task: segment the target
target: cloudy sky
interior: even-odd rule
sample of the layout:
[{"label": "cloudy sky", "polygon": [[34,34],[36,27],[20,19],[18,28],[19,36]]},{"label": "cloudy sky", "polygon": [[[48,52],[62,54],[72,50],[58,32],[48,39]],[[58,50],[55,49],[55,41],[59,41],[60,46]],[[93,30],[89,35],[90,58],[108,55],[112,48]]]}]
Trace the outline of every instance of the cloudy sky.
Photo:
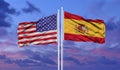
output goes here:
[{"label": "cloudy sky", "polygon": [[57,70],[57,45],[53,44],[45,45],[30,46],[22,48],[19,48],[17,44],[17,30],[18,24],[21,22],[28,21],[37,21],[42,17],[48,16],[52,14],[57,13],[57,10],[61,8],[59,7],[64,7],[64,10],[75,14],[83,16],[84,18],[93,19],[101,19],[105,21],[106,29],[106,40],[105,44],[100,44],[89,42],[80,42],[68,41],[64,41],[64,70],[120,70],[120,36],[120,29],[119,24],[120,26],[120,8],[119,10],[120,4],[120,0],[0,0],[0,70]]}]

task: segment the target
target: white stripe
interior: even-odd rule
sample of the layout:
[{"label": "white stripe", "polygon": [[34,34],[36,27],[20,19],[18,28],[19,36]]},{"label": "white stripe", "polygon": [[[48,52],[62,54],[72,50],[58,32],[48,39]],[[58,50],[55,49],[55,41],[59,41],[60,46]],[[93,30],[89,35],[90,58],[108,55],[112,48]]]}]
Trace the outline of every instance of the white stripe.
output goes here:
[{"label": "white stripe", "polygon": [[23,34],[21,34],[17,35],[20,37],[24,37],[25,35],[30,36],[32,36],[40,34],[45,34],[55,32],[57,32],[57,30],[50,30],[50,31],[38,32],[31,33]]},{"label": "white stripe", "polygon": [[31,38],[24,38],[19,40],[19,42],[29,41],[32,40],[41,39],[53,37],[57,37],[57,34],[55,34],[53,35],[41,36],[39,36]]},{"label": "white stripe", "polygon": [[36,24],[30,24],[24,25],[26,24],[22,24],[18,26],[18,28],[22,28],[25,27],[23,28],[31,26],[36,26]]},{"label": "white stripe", "polygon": [[37,29],[35,28],[30,28],[28,29],[24,30],[26,29],[20,30],[18,30],[18,33],[21,32],[33,31]]},{"label": "white stripe", "polygon": [[[41,43],[42,44],[52,42],[57,42],[57,39],[52,39],[52,40],[40,41],[30,43],[30,44],[35,45],[36,44],[40,44]],[[19,44],[19,46],[23,46],[25,44]],[[28,45],[29,45],[29,44],[28,43]]]}]

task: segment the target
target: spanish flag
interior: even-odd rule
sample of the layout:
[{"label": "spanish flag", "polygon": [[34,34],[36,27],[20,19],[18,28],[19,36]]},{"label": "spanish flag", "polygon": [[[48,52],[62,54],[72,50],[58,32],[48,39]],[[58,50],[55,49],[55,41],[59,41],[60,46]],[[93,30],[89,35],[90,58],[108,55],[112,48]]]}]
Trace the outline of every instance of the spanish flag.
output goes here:
[{"label": "spanish flag", "polygon": [[95,19],[97,20],[85,19],[83,17],[73,14],[66,12],[64,12],[64,38],[65,40],[69,40],[81,42],[93,42],[102,44],[105,43],[105,31],[106,31],[104,22],[103,20]]}]

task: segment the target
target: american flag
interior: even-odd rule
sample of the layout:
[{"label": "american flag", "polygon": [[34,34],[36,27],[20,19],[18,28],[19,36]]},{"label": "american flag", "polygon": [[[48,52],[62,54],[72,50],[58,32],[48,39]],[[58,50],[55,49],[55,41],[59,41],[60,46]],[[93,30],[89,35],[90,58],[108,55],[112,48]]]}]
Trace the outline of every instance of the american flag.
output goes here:
[{"label": "american flag", "polygon": [[42,18],[37,22],[23,22],[19,24],[18,29],[18,44],[20,47],[25,46],[27,46],[31,44],[32,45],[38,45],[43,44],[56,43],[57,41],[57,15],[56,14],[46,17]]}]

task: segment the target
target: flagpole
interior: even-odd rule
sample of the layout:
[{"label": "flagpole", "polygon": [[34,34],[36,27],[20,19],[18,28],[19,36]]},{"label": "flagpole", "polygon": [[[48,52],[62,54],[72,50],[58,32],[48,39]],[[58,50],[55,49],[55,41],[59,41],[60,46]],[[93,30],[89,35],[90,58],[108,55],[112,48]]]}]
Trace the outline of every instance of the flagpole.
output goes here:
[{"label": "flagpole", "polygon": [[60,40],[61,38],[60,42],[61,40],[60,45],[61,45],[60,48],[61,46],[60,52],[61,50],[61,56],[60,54],[61,58],[61,70],[63,70],[63,59],[64,61],[63,56],[63,51],[64,53],[63,48],[64,36],[64,14],[63,7],[61,7],[61,30],[60,28],[61,35]]},{"label": "flagpole", "polygon": [[[58,70],[63,70],[63,40],[64,40],[64,21],[63,20],[64,19],[64,11],[63,11],[63,7],[62,6],[60,11],[58,10],[58,13],[57,13],[57,30],[58,30],[58,35],[57,35],[57,38],[58,38]],[[59,18],[59,17],[61,17]],[[60,13],[59,13],[60,12]],[[61,24],[60,24],[61,23]]]},{"label": "flagpole", "polygon": [[58,9],[57,16],[57,33],[58,31],[57,36],[58,48],[58,70],[61,70],[61,57],[60,54],[61,52],[60,49],[61,51],[60,46],[60,23],[59,25],[60,21],[59,22],[60,17],[59,19],[60,15],[59,13],[60,11]]}]

